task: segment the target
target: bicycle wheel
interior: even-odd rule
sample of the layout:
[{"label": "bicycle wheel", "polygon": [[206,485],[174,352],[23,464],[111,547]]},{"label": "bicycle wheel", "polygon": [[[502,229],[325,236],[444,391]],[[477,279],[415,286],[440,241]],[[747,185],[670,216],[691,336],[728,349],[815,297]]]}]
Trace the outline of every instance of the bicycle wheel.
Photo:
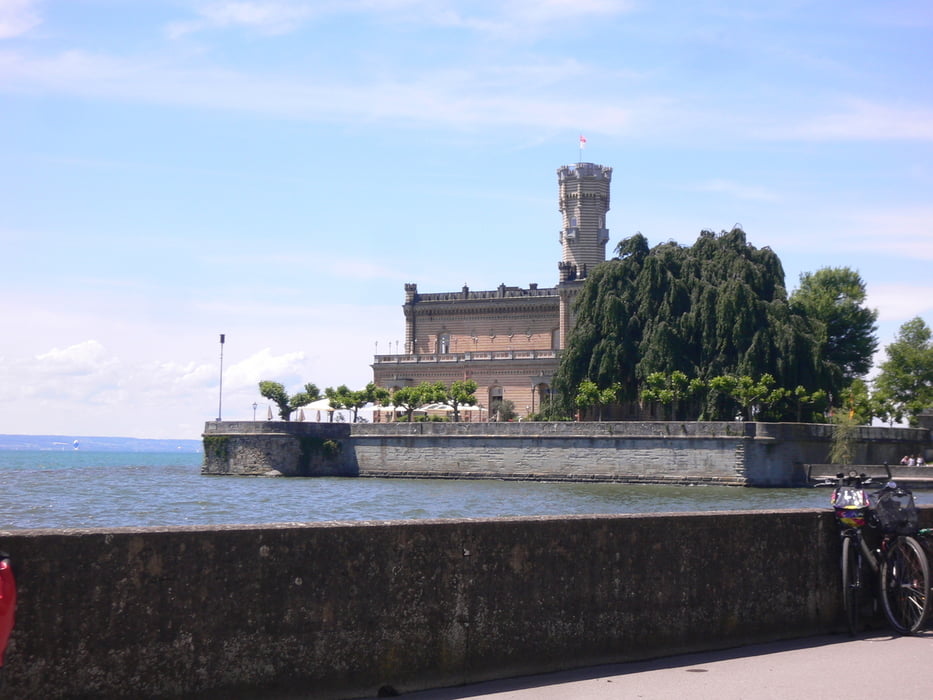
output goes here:
[{"label": "bicycle wheel", "polygon": [[861,603],[860,586],[861,577],[858,568],[859,564],[858,555],[858,544],[853,536],[844,536],[842,542],[842,584],[843,604],[850,635],[856,635],[859,630],[859,607]]},{"label": "bicycle wheel", "polygon": [[921,546],[912,536],[898,536],[892,543],[884,558],[880,575],[881,595],[884,612],[887,618],[896,631],[902,634],[913,634],[922,628],[929,609],[929,595],[930,577],[928,560]]}]

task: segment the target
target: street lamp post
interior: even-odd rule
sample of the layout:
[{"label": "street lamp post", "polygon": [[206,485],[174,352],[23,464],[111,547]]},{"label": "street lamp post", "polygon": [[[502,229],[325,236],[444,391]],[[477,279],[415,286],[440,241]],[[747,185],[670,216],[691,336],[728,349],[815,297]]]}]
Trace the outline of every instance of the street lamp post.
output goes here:
[{"label": "street lamp post", "polygon": [[253,412],[253,420],[255,423],[256,417],[256,412],[258,404],[259,403],[255,402],[252,404]]},{"label": "street lamp post", "polygon": [[219,388],[219,392],[218,415],[217,420],[219,423],[222,419],[222,392],[223,370],[223,353],[225,338],[225,334],[220,334],[220,367]]}]

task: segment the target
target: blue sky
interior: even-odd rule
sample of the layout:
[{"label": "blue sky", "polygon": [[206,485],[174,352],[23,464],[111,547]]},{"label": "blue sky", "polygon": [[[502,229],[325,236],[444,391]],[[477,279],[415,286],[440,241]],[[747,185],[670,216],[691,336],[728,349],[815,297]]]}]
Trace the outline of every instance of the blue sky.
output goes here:
[{"label": "blue sky", "polygon": [[370,359],[403,341],[403,284],[416,281],[423,292],[557,282],[559,220],[555,169],[579,159],[578,136],[587,136],[586,160],[614,167],[609,244],[640,231],[652,242],[692,243],[701,230],[743,226],[752,245],[772,247],[784,262],[789,292],[804,271],[843,265],[860,271],[879,316],[882,347],[914,315],[933,323],[933,7],[927,2],[652,2],[637,0],[254,0],[0,0],[0,322],[0,432],[195,438],[218,411],[219,333],[225,333],[223,418],[251,418],[259,379],[274,379],[297,391],[305,382],[360,387],[371,379]]}]

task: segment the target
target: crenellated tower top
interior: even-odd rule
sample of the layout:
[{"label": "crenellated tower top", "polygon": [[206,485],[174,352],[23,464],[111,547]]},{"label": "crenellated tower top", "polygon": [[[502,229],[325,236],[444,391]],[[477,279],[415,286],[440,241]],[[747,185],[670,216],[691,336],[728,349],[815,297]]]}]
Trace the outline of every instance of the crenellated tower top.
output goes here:
[{"label": "crenellated tower top", "polygon": [[562,214],[563,224],[559,239],[562,246],[562,258],[559,266],[561,282],[584,278],[588,270],[607,259],[605,249],[609,234],[606,224],[606,214],[610,207],[610,188],[612,168],[590,163],[560,166],[557,171],[559,184],[559,208]]}]

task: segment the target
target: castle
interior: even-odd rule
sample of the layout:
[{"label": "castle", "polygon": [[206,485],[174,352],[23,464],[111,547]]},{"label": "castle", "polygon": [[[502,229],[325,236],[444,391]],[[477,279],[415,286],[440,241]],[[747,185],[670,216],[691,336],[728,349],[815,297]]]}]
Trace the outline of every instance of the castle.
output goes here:
[{"label": "castle", "polygon": [[609,236],[605,218],[610,206],[611,168],[591,163],[579,163],[558,168],[559,204],[563,224],[559,236],[562,251],[557,287],[541,288],[531,283],[527,289],[502,285],[491,291],[472,291],[465,285],[459,292],[419,293],[416,283],[405,284],[405,332],[404,353],[376,355],[372,366],[376,385],[392,390],[425,382],[441,382],[448,386],[455,381],[473,379],[477,384],[477,406],[483,409],[475,420],[496,419],[502,401],[510,401],[520,417],[539,411],[551,394],[553,376],[558,367],[559,355],[574,324],[573,303],[590,269],[607,259],[605,249]]}]

